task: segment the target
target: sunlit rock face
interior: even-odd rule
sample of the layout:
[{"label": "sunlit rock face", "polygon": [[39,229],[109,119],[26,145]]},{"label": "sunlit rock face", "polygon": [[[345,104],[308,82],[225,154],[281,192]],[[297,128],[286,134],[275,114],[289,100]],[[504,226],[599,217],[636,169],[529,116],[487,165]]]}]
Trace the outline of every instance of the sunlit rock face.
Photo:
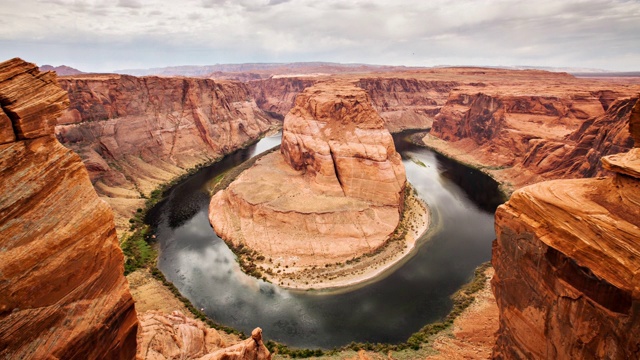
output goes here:
[{"label": "sunlit rock face", "polygon": [[215,81],[210,79],[173,77],[140,77],[112,74],[81,74],[59,78],[60,85],[69,93],[70,105],[63,113],[56,128],[56,135],[64,145],[78,153],[87,167],[96,191],[114,208],[118,230],[126,229],[136,209],[144,206],[143,194],[147,196],[160,185],[184,174],[194,166],[213,161],[254,141],[279,122],[271,118],[256,106],[245,84],[233,81]]},{"label": "sunlit rock face", "polygon": [[282,264],[310,266],[341,262],[374,250],[382,245],[398,224],[406,180],[405,172],[399,155],[395,150],[392,137],[386,129],[382,120],[372,107],[366,92],[352,85],[331,82],[317,85],[307,89],[297,97],[296,105],[285,118],[281,151],[267,155],[256,162],[254,166],[240,175],[227,189],[216,194],[212,199],[210,207],[210,220],[215,230],[222,238],[236,246],[242,244]]},{"label": "sunlit rock face", "polygon": [[[492,262],[496,270],[493,282],[493,288],[500,311],[500,328],[493,357],[509,359],[593,359],[597,358],[620,359],[637,358],[640,346],[640,298],[640,173],[640,147],[627,152],[602,158],[603,166],[616,174],[609,178],[549,181],[522,188],[514,193],[507,203],[499,207],[496,213],[496,240],[494,244]],[[636,103],[631,114],[631,136],[637,139],[640,132],[634,124],[640,113],[640,103]]]},{"label": "sunlit rock face", "polygon": [[281,150],[285,160],[293,169],[302,171],[319,185],[341,189],[345,196],[366,200],[377,204],[398,205],[406,179],[400,156],[395,150],[393,140],[380,117],[371,105],[369,98],[365,92],[352,86],[329,83],[318,85],[308,89],[298,96],[295,106],[287,116],[284,124]]},{"label": "sunlit rock face", "polygon": [[59,87],[54,72],[40,73],[35,65],[14,58],[0,64],[0,191],[0,334],[0,358],[13,359],[134,359],[136,350],[136,334],[138,323],[128,285],[123,273],[123,255],[118,245],[112,213],[108,205],[98,198],[91,184],[87,171],[78,155],[61,145],[54,136],[55,120],[69,104],[66,92]]}]

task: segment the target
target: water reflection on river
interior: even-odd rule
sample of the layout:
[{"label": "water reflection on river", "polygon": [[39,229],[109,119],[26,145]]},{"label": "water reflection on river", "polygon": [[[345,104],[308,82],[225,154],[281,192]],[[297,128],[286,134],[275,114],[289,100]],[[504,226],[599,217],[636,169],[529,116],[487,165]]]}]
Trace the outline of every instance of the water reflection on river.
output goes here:
[{"label": "water reflection on river", "polygon": [[[250,277],[241,272],[233,254],[212,230],[207,217],[209,198],[206,191],[206,182],[230,167],[238,164],[252,156],[279,144],[281,138],[277,136],[264,139],[256,145],[226,158],[224,162],[202,170],[170,191],[167,198],[153,213],[157,224],[161,254],[158,265],[165,275],[196,307],[201,308],[215,321],[249,333],[256,326],[262,327],[266,338],[276,340],[297,347],[330,348],[354,341],[369,342],[400,342],[429,322],[435,321],[447,314],[451,307],[450,295],[471,277],[476,266],[490,259],[491,242],[494,238],[493,214],[499,198],[496,184],[484,175],[447,160],[428,150],[404,142],[402,136],[395,136],[397,150],[401,152],[408,179],[431,209],[435,227],[410,258],[391,272],[366,285],[338,292],[309,291],[305,292],[289,291]],[[463,188],[475,192],[481,191],[488,196],[473,197],[483,202],[473,202]]]}]

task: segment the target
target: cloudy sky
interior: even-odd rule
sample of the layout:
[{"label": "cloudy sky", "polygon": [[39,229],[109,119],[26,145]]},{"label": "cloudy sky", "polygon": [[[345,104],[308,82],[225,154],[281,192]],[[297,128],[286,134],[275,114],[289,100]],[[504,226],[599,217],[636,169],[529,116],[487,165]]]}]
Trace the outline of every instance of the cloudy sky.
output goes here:
[{"label": "cloudy sky", "polygon": [[640,0],[358,0],[348,1],[326,0],[172,0],[2,0],[0,11],[0,61],[17,56],[38,64],[67,65],[86,71],[106,71],[130,68],[144,68],[179,65],[206,65],[220,63],[320,61],[418,66],[453,65],[519,65],[594,68],[622,71],[640,70]]}]

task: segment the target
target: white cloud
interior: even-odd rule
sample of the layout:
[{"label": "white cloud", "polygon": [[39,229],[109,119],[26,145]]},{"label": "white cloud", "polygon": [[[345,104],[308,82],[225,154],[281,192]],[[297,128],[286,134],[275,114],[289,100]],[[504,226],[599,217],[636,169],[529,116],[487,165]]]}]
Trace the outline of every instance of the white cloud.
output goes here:
[{"label": "white cloud", "polygon": [[150,67],[166,65],[285,61],[325,61],[415,65],[459,64],[569,66],[596,67],[617,70],[640,69],[640,47],[637,40],[640,28],[640,4],[636,1],[610,0],[527,1],[521,0],[471,0],[399,1],[365,0],[354,1],[278,0],[193,0],[183,1],[139,0],[62,0],[48,1],[26,0],[6,0],[0,12],[0,58],[19,56],[31,61],[76,66],[84,70],[105,71],[132,66]]}]

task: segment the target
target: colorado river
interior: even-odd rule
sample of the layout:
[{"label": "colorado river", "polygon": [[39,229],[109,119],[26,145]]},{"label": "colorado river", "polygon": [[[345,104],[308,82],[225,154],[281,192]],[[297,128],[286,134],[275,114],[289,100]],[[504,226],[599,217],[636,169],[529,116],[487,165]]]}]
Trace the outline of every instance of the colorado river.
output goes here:
[{"label": "colorado river", "polygon": [[434,227],[420,241],[415,252],[391,271],[366,284],[333,292],[311,291],[290,291],[245,275],[235,261],[235,256],[213,231],[207,217],[209,199],[207,183],[224,171],[280,143],[280,136],[265,138],[255,145],[228,156],[221,162],[201,170],[169,191],[166,199],[152,211],[160,246],[159,268],[196,307],[205,309],[206,314],[215,321],[249,333],[257,326],[262,327],[266,339],[279,341],[291,346],[311,348],[331,348],[355,342],[401,342],[424,325],[442,318],[451,310],[450,296],[472,277],[474,268],[491,258],[491,243],[494,238],[493,213],[500,200],[497,184],[485,175],[446,159],[427,149],[415,146],[403,140],[402,134],[394,137],[397,149],[402,155],[408,179],[431,210]]}]

